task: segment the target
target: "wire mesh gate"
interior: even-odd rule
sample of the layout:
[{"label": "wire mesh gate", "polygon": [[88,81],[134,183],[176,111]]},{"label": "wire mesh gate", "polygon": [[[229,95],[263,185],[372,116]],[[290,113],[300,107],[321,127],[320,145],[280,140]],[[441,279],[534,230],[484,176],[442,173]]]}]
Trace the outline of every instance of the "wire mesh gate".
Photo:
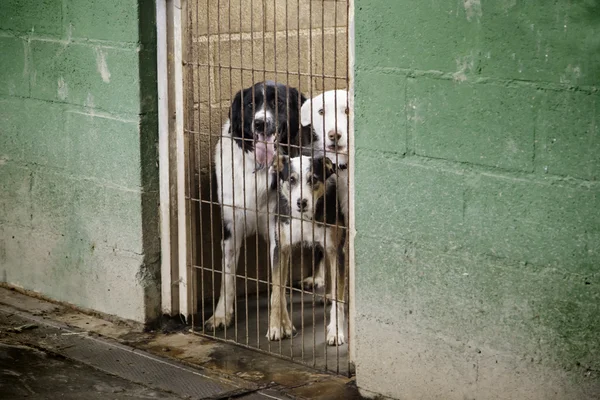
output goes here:
[{"label": "wire mesh gate", "polygon": [[[349,331],[347,313],[349,278],[346,255],[351,251],[346,238],[349,215],[348,149],[351,145],[347,91],[349,87],[349,0],[187,0],[183,9],[185,46],[183,55],[185,99],[186,187],[188,239],[193,328],[195,332],[301,362],[310,366],[343,374],[350,374],[348,352]],[[230,138],[236,128],[233,119],[241,117],[242,138]],[[274,139],[267,139],[268,116],[274,121]],[[226,264],[231,261],[231,247],[237,266],[227,271]],[[275,88],[275,104],[270,104],[268,87]],[[241,98],[241,113],[234,107],[236,93]],[[287,314],[294,328],[276,322],[284,319]],[[314,99],[311,107],[301,107],[306,99]],[[250,135],[243,135],[245,123],[250,123]],[[291,244],[289,262],[282,255]],[[299,187],[298,201],[293,196],[295,186]],[[259,226],[262,220],[270,224],[266,229]],[[297,141],[292,140],[292,131],[298,131]],[[251,159],[252,168],[247,168],[247,158]]]}]

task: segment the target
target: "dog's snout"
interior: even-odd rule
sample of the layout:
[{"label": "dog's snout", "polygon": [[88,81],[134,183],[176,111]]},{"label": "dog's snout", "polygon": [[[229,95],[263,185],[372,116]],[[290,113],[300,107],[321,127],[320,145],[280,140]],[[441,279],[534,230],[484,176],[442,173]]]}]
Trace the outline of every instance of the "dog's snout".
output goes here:
[{"label": "dog's snout", "polygon": [[307,199],[298,199],[297,201],[297,205],[299,209],[303,211],[307,209],[308,203]]},{"label": "dog's snout", "polygon": [[329,139],[335,142],[336,142],[341,138],[341,134],[334,130],[333,130],[328,133],[328,135]]},{"label": "dog's snout", "polygon": [[265,131],[266,123],[264,120],[255,120],[254,123],[254,127],[255,131],[259,132],[263,132]]}]

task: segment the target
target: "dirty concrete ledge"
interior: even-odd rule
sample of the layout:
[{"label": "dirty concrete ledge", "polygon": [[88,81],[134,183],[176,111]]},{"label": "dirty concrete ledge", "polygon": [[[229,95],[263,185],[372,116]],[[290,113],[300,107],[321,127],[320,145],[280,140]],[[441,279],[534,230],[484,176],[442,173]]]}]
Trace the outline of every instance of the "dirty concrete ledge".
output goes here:
[{"label": "dirty concrete ledge", "polygon": [[[86,313],[71,306],[56,303],[30,296],[12,288],[0,287],[0,312],[13,310],[16,316],[55,329],[68,330],[70,335],[100,340],[114,346],[116,350],[125,350],[130,353],[139,350],[160,360],[171,360],[170,366],[176,369],[179,364],[184,371],[204,377],[222,388],[231,389],[224,397],[205,396],[200,398],[243,398],[244,394],[262,392],[266,399],[270,390],[279,395],[271,398],[316,399],[361,399],[353,380],[320,372],[295,363],[229,344],[216,341],[190,333],[175,324],[167,325],[165,329],[147,330],[140,324],[103,317],[96,313]],[[23,344],[69,358],[68,345],[60,346],[48,339],[51,335],[45,334],[41,337],[43,330],[35,330],[19,333],[11,342]],[[4,333],[0,338],[5,341],[11,339]]]}]

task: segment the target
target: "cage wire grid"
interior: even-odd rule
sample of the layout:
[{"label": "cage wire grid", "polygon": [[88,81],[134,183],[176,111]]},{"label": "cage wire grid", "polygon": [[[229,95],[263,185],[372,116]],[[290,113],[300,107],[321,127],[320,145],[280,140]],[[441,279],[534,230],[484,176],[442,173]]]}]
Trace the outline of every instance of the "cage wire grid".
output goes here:
[{"label": "cage wire grid", "polygon": [[[272,280],[269,256],[271,252],[270,243],[255,236],[244,235],[236,267],[232,272],[235,292],[232,324],[221,329],[207,329],[204,324],[215,312],[223,271],[220,239],[225,235],[217,194],[218,187],[214,178],[214,150],[224,124],[230,117],[229,108],[236,93],[268,79],[294,87],[309,100],[327,90],[349,90],[349,14],[350,0],[188,0],[183,10],[184,42],[183,66],[184,70],[185,106],[184,134],[186,150],[186,197],[188,236],[188,274],[191,278],[192,326],[195,333],[298,362],[316,369],[347,375],[352,374],[348,355],[349,319],[345,318],[343,328],[347,343],[329,347],[327,340],[328,310],[332,305],[326,291],[304,287],[303,280],[316,274],[314,247],[290,255],[287,270],[288,279],[283,284],[283,297],[287,299],[289,314],[297,332],[291,337],[270,342],[264,334],[268,330],[271,298],[275,286]],[[348,256],[350,249],[347,226],[353,215],[346,215],[346,221],[329,227],[344,230],[344,295],[339,301],[347,313],[349,280]],[[258,207],[248,208],[244,197],[243,205],[223,205],[237,211],[243,211],[243,226],[230,226],[235,239],[237,229],[248,229],[248,213],[266,213],[270,223],[273,216]],[[325,266],[325,289],[333,285],[333,291],[337,290],[337,280],[329,277]],[[303,144],[301,140],[298,148],[310,149],[311,157],[315,156],[316,143]],[[257,157],[253,151],[243,153],[245,157]],[[353,139],[348,134],[347,149],[351,148]],[[349,182],[346,182],[347,198],[350,203]],[[258,198],[258,188],[254,184],[254,196]],[[315,116],[311,108],[311,127]],[[350,132],[349,119],[345,131]],[[335,164],[341,154],[335,154]],[[289,106],[289,91],[286,98]]]}]

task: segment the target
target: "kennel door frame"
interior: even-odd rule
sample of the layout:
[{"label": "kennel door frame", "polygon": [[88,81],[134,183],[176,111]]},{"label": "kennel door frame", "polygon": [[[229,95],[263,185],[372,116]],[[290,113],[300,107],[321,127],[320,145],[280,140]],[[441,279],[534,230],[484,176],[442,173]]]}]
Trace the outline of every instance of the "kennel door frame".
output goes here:
[{"label": "kennel door frame", "polygon": [[184,74],[183,65],[185,46],[185,38],[187,15],[187,0],[168,0],[172,3],[173,49],[173,58],[174,102],[176,155],[177,197],[177,205],[178,269],[179,313],[188,324],[195,309],[192,299],[195,287],[192,283],[192,274],[193,246],[188,246],[191,242],[191,204],[188,200],[190,193],[186,193],[192,178],[193,171],[186,171],[186,167],[193,167],[189,155],[186,151],[189,147],[186,142],[185,131],[185,118],[186,100],[184,96]]},{"label": "kennel door frame", "polygon": [[187,320],[193,311],[189,309],[191,289],[188,289],[188,257],[192,258],[188,252],[188,228],[186,224],[189,219],[189,208],[186,204],[186,164],[184,124],[183,56],[184,46],[183,34],[185,30],[182,24],[185,20],[182,16],[182,9],[185,5],[185,0],[156,0],[158,123],[159,141],[158,145],[160,197],[159,213],[160,217],[161,263],[161,313],[173,316],[179,315]]},{"label": "kennel door frame", "polygon": [[169,103],[168,99],[169,91],[167,58],[168,59],[167,5],[165,0],[156,0],[157,53],[157,86],[158,108],[159,158],[159,177],[160,203],[159,207],[160,217],[161,263],[161,310],[163,314],[170,314],[174,311],[171,287],[171,256],[165,256],[171,254],[171,220],[170,216],[171,208],[169,156]]},{"label": "kennel door frame", "polygon": [[348,157],[350,166],[348,182],[349,198],[348,239],[349,243],[348,266],[348,333],[349,338],[348,357],[351,364],[354,365],[356,352],[355,318],[356,314],[355,299],[355,239],[356,235],[355,214],[355,155],[354,102],[354,91],[355,76],[354,72],[355,58],[355,10],[354,6],[355,0],[348,0],[349,4],[348,11],[348,50],[347,54],[348,60],[348,106],[351,111],[349,114],[349,129],[348,136],[353,139],[348,141]]},{"label": "kennel door frame", "polygon": [[[185,116],[184,75],[183,64],[185,47],[186,17],[187,0],[157,0],[156,6],[157,12],[159,112],[159,157],[162,166],[161,173],[161,237],[163,255],[161,263],[162,283],[162,307],[164,314],[179,315],[189,322],[196,308],[193,302],[196,286],[193,281],[192,263],[194,247],[191,243],[191,204],[187,200],[186,193],[193,176],[193,172],[184,131],[186,114]],[[356,233],[354,196],[355,192],[355,176],[353,166],[349,171],[349,193],[351,200],[349,204],[349,236],[348,274],[349,282],[348,293],[349,361],[354,364],[356,351],[355,328],[355,262],[354,245]],[[355,17],[355,0],[348,0],[348,83],[350,116],[348,152],[351,165],[355,166],[354,113]],[[169,210],[170,219],[165,209]]]}]

